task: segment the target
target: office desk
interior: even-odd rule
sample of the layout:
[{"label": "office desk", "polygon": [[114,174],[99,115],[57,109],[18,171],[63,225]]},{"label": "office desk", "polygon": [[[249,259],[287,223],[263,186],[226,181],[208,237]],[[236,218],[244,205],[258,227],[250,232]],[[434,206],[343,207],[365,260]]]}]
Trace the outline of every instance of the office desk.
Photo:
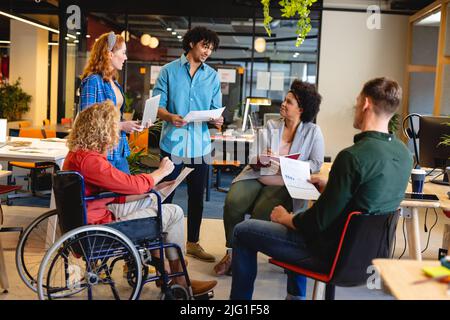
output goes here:
[{"label": "office desk", "polygon": [[[424,184],[424,193],[429,194],[436,194],[439,199],[439,202],[427,202],[404,200],[399,204],[403,208],[402,212],[402,216],[406,218],[405,222],[407,229],[407,237],[409,254],[411,259],[422,260],[419,224],[419,208],[432,208],[436,209],[440,208],[445,212],[450,211],[450,200],[447,195],[447,192],[450,191],[450,187],[428,182]],[[331,167],[332,163],[324,163],[320,172],[314,175],[327,180]],[[411,186],[409,183],[406,192],[411,192]]]},{"label": "office desk", "polygon": [[[56,132],[56,137],[60,138],[64,138],[70,133],[71,129],[69,126],[60,124],[55,124],[57,125],[38,126],[34,126],[23,128],[26,129],[43,129],[52,130]],[[14,123],[8,126],[9,130],[9,135],[12,136],[16,136],[16,138],[19,134],[20,129],[18,123]]]},{"label": "office desk", "polygon": [[[20,161],[27,162],[48,161],[56,163],[61,168],[62,168],[64,160],[68,152],[65,142],[52,142],[42,141],[41,139],[31,138],[11,137],[9,141],[11,142],[18,141],[27,141],[31,142],[31,145],[23,148],[34,148],[34,153],[13,150],[17,148],[9,145],[0,148],[0,161]],[[52,192],[50,208],[55,208],[54,197]]]},{"label": "office desk", "polygon": [[[9,284],[6,271],[6,265],[3,250],[1,239],[1,235],[0,238],[0,287],[4,289],[5,291],[9,288]],[[9,171],[0,170],[0,178],[7,177],[5,176],[11,175],[11,172]],[[0,227],[1,229],[1,224]]]},{"label": "office desk", "polygon": [[447,294],[448,284],[432,281],[419,284],[412,284],[416,281],[424,280],[429,278],[422,272],[422,268],[428,266],[439,266],[441,262],[435,261],[398,260],[386,259],[374,259],[373,263],[383,282],[385,289],[391,293],[396,299],[407,300],[450,300],[450,294]]}]

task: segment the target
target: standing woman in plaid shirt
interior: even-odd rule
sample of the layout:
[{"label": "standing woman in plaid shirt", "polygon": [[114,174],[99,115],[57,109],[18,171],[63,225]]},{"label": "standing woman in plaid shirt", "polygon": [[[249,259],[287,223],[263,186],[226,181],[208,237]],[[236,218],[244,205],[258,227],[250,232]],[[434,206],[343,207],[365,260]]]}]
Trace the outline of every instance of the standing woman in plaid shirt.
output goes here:
[{"label": "standing woman in plaid shirt", "polygon": [[[94,44],[87,64],[81,77],[80,100],[80,111],[96,103],[100,103],[106,100],[111,100],[118,109],[123,113],[125,106],[125,101],[122,88],[117,81],[118,77],[118,71],[122,69],[124,63],[127,59],[126,52],[126,44],[123,37],[110,32],[101,35]],[[120,121],[119,126],[121,131],[119,143],[113,151],[108,153],[108,159],[114,167],[126,173],[130,174],[128,163],[126,158],[130,155],[130,151],[125,133],[130,133],[134,131],[142,131],[142,126],[136,121]]]}]

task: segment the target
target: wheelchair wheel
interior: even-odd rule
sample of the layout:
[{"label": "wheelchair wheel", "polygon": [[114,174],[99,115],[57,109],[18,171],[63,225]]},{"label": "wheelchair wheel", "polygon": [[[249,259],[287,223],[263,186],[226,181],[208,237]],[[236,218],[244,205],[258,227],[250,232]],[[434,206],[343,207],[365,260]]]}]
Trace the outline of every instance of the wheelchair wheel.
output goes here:
[{"label": "wheelchair wheel", "polygon": [[169,291],[166,293],[162,293],[160,297],[161,300],[190,300],[190,296],[187,289],[180,285],[174,284],[170,288],[166,289]]},{"label": "wheelchair wheel", "polygon": [[[106,226],[84,226],[73,230],[62,236],[45,254],[38,272],[37,291],[39,299],[60,299],[64,298],[73,300],[88,299],[99,299],[103,300],[112,299],[120,300],[125,299],[135,300],[139,297],[142,281],[142,268],[139,254],[132,242],[123,233]],[[133,286],[128,285],[129,279],[123,277],[123,267],[125,263],[133,276]]]},{"label": "wheelchair wheel", "polygon": [[16,250],[16,267],[21,278],[30,289],[36,292],[36,286],[39,267],[47,250],[61,234],[57,220],[57,214],[56,210],[52,210],[43,214],[33,221],[24,231],[19,240]]}]

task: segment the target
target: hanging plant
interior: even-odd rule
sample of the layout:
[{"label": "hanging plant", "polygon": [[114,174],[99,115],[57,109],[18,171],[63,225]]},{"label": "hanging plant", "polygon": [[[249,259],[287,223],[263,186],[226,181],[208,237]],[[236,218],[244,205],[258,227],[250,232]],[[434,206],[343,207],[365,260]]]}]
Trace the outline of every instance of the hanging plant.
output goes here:
[{"label": "hanging plant", "polygon": [[[310,7],[318,0],[282,0],[278,2],[281,7],[282,17],[289,18],[298,17],[297,27],[296,32],[297,36],[296,45],[297,47],[301,45],[304,41],[307,35],[311,29],[311,21],[309,17],[310,11]],[[264,22],[264,26],[269,36],[271,36],[270,23],[273,19],[270,15],[270,0],[261,0],[261,4],[263,5]]]}]

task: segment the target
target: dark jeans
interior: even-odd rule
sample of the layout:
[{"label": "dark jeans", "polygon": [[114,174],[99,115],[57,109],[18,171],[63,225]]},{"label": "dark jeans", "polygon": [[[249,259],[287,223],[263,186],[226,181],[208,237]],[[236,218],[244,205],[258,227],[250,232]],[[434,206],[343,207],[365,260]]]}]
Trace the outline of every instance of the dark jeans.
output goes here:
[{"label": "dark jeans", "polygon": [[[261,252],[271,257],[284,262],[295,264],[304,263],[311,259],[312,255],[301,234],[280,224],[272,222],[253,219],[250,219],[240,223],[234,228],[234,235],[232,256],[232,284],[231,288],[230,299],[235,300],[251,300],[254,289],[254,283],[257,273],[257,253]],[[306,279],[302,276],[297,276],[289,272],[287,282],[287,287],[288,293],[298,296],[306,296]]]},{"label": "dark jeans", "polygon": [[246,214],[250,214],[252,219],[256,219],[270,221],[270,215],[274,207],[281,205],[289,211],[292,211],[292,200],[285,186],[265,186],[256,179],[250,180],[244,180],[233,183],[225,199],[223,219],[224,223],[226,239],[226,246],[232,249],[233,232],[236,225],[244,220]]},{"label": "dark jeans", "polygon": [[[187,177],[188,202],[187,223],[188,232],[187,237],[187,242],[198,242],[202,218],[203,211],[204,197],[203,199],[205,188],[210,156],[208,155],[203,158],[184,158],[174,157],[170,154],[162,150],[161,151],[161,157],[168,157],[175,163],[175,169],[171,174],[163,179],[163,181],[168,181],[176,179],[184,167],[188,167],[194,169]],[[163,202],[166,203],[172,203],[172,201],[175,191]]]}]

